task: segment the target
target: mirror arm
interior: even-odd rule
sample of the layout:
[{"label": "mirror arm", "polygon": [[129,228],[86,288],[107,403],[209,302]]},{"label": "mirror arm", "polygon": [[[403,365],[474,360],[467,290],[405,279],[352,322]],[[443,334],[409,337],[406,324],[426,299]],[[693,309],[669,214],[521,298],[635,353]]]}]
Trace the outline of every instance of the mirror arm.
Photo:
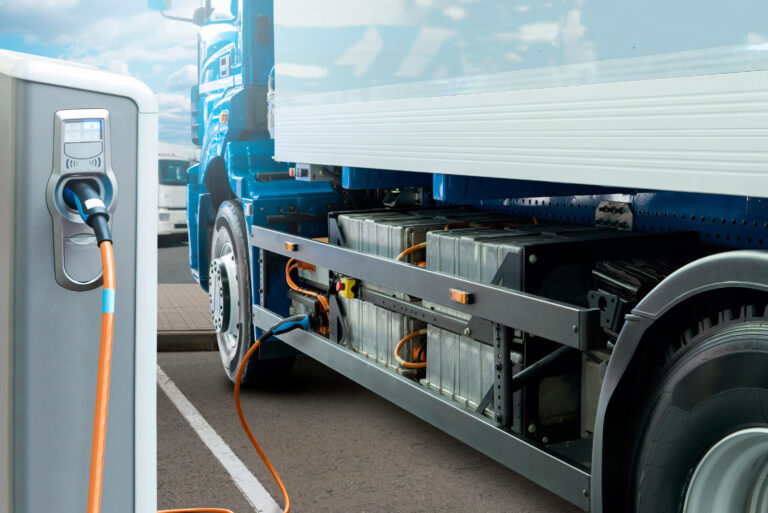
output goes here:
[{"label": "mirror arm", "polygon": [[197,24],[193,19],[173,16],[167,15],[164,11],[160,11],[160,14],[167,19],[175,21],[187,22],[192,23],[197,25]]}]

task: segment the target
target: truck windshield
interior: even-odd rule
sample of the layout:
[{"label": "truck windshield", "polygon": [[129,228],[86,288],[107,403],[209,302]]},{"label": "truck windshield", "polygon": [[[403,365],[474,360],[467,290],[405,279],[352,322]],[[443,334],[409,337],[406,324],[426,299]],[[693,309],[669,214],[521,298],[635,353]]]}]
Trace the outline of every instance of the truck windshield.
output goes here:
[{"label": "truck windshield", "polygon": [[186,184],[186,171],[190,164],[188,161],[180,160],[169,160],[163,159],[159,161],[159,183],[162,185],[182,185]]}]

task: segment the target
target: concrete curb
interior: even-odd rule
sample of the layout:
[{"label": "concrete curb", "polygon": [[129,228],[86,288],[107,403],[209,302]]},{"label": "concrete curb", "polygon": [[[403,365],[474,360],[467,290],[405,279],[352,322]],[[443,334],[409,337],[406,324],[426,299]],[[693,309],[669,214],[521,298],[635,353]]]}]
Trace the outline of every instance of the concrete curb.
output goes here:
[{"label": "concrete curb", "polygon": [[158,332],[157,337],[157,352],[178,352],[201,351],[218,351],[218,346],[216,336],[214,331],[172,331],[168,332]]}]

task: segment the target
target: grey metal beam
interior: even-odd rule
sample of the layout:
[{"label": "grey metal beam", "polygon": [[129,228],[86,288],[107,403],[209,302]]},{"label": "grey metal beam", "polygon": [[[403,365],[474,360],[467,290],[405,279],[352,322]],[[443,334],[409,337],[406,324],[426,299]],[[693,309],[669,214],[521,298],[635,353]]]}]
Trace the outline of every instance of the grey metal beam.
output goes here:
[{"label": "grey metal beam", "polygon": [[[410,380],[354,352],[313,333],[296,330],[279,337],[285,343],[331,368],[497,461],[584,510],[589,511],[590,474],[572,465],[510,433],[493,426],[489,420]],[[266,329],[280,321],[281,317],[257,305],[253,305],[253,323],[260,328]]]},{"label": "grey metal beam", "polygon": [[[252,226],[250,240],[253,246],[288,257],[292,257],[366,281],[377,284],[455,309],[575,348],[586,349],[590,347],[591,339],[599,333],[599,310],[583,308],[507,288],[476,283],[457,277],[431,271],[408,264],[335,246],[258,226]],[[451,301],[449,296],[451,288],[472,294],[473,302],[466,304]],[[293,244],[293,250],[286,248],[287,243]]]},{"label": "grey metal beam", "polygon": [[[462,335],[469,327],[469,322],[422,306],[420,302],[412,302],[406,301],[361,287],[359,297],[361,300],[369,302],[380,307],[435,326]],[[490,337],[480,339],[475,336],[472,337],[478,341],[487,345],[492,345],[492,341]]]}]

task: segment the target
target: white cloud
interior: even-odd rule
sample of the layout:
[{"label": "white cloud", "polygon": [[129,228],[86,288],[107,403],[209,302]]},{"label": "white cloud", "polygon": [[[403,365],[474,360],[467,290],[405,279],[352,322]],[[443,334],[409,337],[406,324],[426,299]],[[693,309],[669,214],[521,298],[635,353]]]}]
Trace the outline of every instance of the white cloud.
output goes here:
[{"label": "white cloud", "polygon": [[747,43],[750,44],[759,44],[766,43],[766,38],[763,36],[757,33],[752,32],[747,35]]},{"label": "white cloud", "polygon": [[275,24],[282,26],[315,27],[336,27],[382,25],[400,25],[416,21],[416,17],[419,10],[431,7],[432,2],[421,0],[416,5],[412,5],[410,0],[326,0],[322,1],[314,0],[280,0],[275,2],[274,9],[274,16]]},{"label": "white cloud", "polygon": [[448,39],[455,33],[453,31],[434,27],[424,26],[412,45],[408,54],[403,60],[395,73],[396,76],[401,77],[417,78],[422,76],[429,64]]},{"label": "white cloud", "polygon": [[193,64],[188,64],[169,75],[167,79],[167,85],[170,90],[186,90],[197,84],[198,74],[197,66]]},{"label": "white cloud", "polygon": [[560,25],[555,22],[538,22],[533,24],[523,25],[520,29],[518,39],[526,43],[543,42],[547,42],[557,46],[560,33]]},{"label": "white cloud", "polygon": [[124,75],[131,75],[130,69],[127,62],[123,60],[119,59],[110,59],[106,64],[106,69],[111,72]]},{"label": "white cloud", "polygon": [[506,58],[513,62],[520,62],[515,60],[528,50],[530,44],[541,43],[563,48],[564,59],[567,64],[596,61],[596,43],[584,39],[587,29],[582,22],[582,12],[578,9],[572,9],[566,15],[565,20],[561,23],[550,21],[545,21],[522,25],[517,31],[494,33],[493,38],[500,41],[516,41],[520,43],[515,47],[515,51],[507,54]]},{"label": "white cloud", "polygon": [[[161,107],[160,135],[177,140],[188,139],[189,108],[187,95],[165,96],[193,84],[195,80],[189,81],[189,68],[194,70],[197,56],[197,28],[194,24],[166,20],[159,13],[147,10],[146,0],[129,1],[123,0],[0,0],[0,34],[14,34],[20,36],[24,41],[49,48],[48,52],[65,59],[91,65],[117,73],[131,75],[144,81],[156,90]],[[188,18],[200,4],[199,0],[175,0],[171,15]],[[174,70],[173,79],[162,75]]]},{"label": "white cloud", "polygon": [[316,78],[323,78],[327,76],[328,70],[323,67],[312,65],[307,65],[291,63],[277,63],[275,67],[277,74],[291,77],[311,79]]},{"label": "white cloud", "polygon": [[531,8],[530,5],[519,5],[515,6],[515,11],[523,13],[526,12],[530,11]]},{"label": "white cloud", "polygon": [[456,21],[460,21],[466,18],[468,14],[466,10],[459,6],[451,6],[443,9],[443,14],[450,19]]},{"label": "white cloud", "polygon": [[562,31],[562,37],[566,64],[585,62],[596,61],[595,43],[588,41],[584,41],[583,38],[588,29],[581,23],[581,10],[575,9],[567,13],[566,21]]},{"label": "white cloud", "polygon": [[561,27],[559,23],[555,22],[537,22],[530,24],[522,25],[517,31],[511,32],[501,32],[493,34],[494,38],[502,41],[517,40],[523,43],[549,43],[555,46],[559,46],[560,40]]},{"label": "white cloud", "polygon": [[511,62],[518,63],[523,61],[523,57],[519,54],[514,52],[509,52],[505,54],[505,58],[509,61]]},{"label": "white cloud", "polygon": [[368,27],[362,37],[357,41],[332,63],[337,66],[352,65],[354,77],[360,77],[365,73],[379,54],[383,46],[383,40],[378,30],[374,27]]},{"label": "white cloud", "polygon": [[158,104],[160,122],[168,126],[175,126],[182,125],[178,128],[188,129],[190,117],[190,99],[187,95],[167,93],[157,93],[156,97]]}]

